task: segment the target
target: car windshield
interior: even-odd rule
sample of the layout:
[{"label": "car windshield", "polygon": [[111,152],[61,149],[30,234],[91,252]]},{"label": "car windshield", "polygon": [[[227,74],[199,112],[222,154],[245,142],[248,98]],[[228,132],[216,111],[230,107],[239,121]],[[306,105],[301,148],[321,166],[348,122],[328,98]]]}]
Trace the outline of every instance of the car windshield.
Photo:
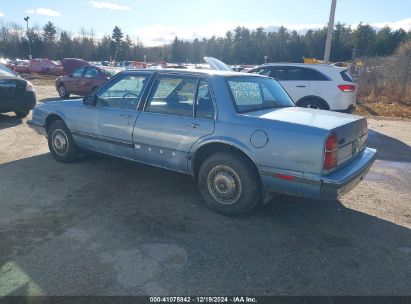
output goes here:
[{"label": "car windshield", "polygon": [[235,104],[238,112],[241,113],[274,108],[289,107],[294,106],[294,103],[279,83],[271,78],[259,77],[252,77],[236,76],[228,78],[228,84]]}]

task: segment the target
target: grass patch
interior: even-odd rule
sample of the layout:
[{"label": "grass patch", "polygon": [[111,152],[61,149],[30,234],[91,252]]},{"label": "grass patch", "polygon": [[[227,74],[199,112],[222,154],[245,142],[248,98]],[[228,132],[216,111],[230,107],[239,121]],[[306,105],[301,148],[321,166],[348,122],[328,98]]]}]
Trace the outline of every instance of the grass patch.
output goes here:
[{"label": "grass patch", "polygon": [[411,118],[411,106],[403,104],[397,103],[373,102],[358,102],[357,105],[356,114],[364,116],[377,116],[393,118]]},{"label": "grass patch", "polygon": [[30,74],[21,74],[20,76],[25,79],[29,81],[35,86],[54,86],[55,84],[55,82],[58,77],[59,76],[50,75]]}]

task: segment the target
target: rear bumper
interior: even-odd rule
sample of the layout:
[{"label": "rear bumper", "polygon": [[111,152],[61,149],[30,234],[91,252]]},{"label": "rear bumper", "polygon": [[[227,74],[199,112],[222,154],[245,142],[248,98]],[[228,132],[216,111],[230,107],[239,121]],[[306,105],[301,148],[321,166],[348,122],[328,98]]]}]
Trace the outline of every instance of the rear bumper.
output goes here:
[{"label": "rear bumper", "polygon": [[366,148],[347,164],[328,175],[308,174],[301,172],[295,172],[275,170],[266,168],[259,168],[260,173],[265,192],[274,192],[287,194],[314,199],[336,199],[351,190],[363,179],[370,169],[377,156],[376,149]]},{"label": "rear bumper", "polygon": [[32,110],[36,104],[36,96],[35,92],[30,91],[25,93],[23,97],[15,98],[0,98],[0,112],[24,111]]},{"label": "rear bumper", "polygon": [[377,150],[369,148],[365,148],[356,158],[344,167],[338,170],[333,173],[322,178],[321,185],[321,199],[335,199],[350,191],[363,179],[370,169],[377,156]]}]

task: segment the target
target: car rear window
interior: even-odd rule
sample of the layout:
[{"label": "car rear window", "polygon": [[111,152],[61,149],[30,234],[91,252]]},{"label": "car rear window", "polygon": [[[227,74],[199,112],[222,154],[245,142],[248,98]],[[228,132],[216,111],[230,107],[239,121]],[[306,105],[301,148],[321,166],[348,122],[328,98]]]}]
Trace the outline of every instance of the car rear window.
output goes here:
[{"label": "car rear window", "polygon": [[340,74],[343,80],[349,82],[354,82],[353,78],[351,76],[348,71],[349,70],[345,70],[340,73]]},{"label": "car rear window", "polygon": [[236,77],[228,77],[228,85],[238,112],[241,113],[265,109],[287,107],[294,106],[294,103],[282,87],[278,83],[278,82],[270,78],[256,77]]}]

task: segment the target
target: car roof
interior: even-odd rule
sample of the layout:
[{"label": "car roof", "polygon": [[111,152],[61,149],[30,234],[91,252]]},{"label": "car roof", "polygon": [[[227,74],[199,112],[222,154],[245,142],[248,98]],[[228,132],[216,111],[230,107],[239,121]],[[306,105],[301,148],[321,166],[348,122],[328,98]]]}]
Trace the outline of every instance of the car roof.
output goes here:
[{"label": "car roof", "polygon": [[191,74],[209,76],[221,76],[225,77],[238,76],[244,76],[251,77],[249,76],[265,77],[267,76],[265,76],[254,74],[244,73],[232,71],[223,71],[203,69],[176,69],[172,68],[168,69],[140,69],[126,70],[120,73],[128,73],[149,72],[165,74]]},{"label": "car roof", "polygon": [[312,64],[300,63],[299,63],[279,62],[277,63],[269,63],[261,65],[258,67],[271,66],[296,66],[300,67],[319,68],[328,68],[343,69],[347,69],[343,67],[338,67],[334,65],[325,63]]}]

